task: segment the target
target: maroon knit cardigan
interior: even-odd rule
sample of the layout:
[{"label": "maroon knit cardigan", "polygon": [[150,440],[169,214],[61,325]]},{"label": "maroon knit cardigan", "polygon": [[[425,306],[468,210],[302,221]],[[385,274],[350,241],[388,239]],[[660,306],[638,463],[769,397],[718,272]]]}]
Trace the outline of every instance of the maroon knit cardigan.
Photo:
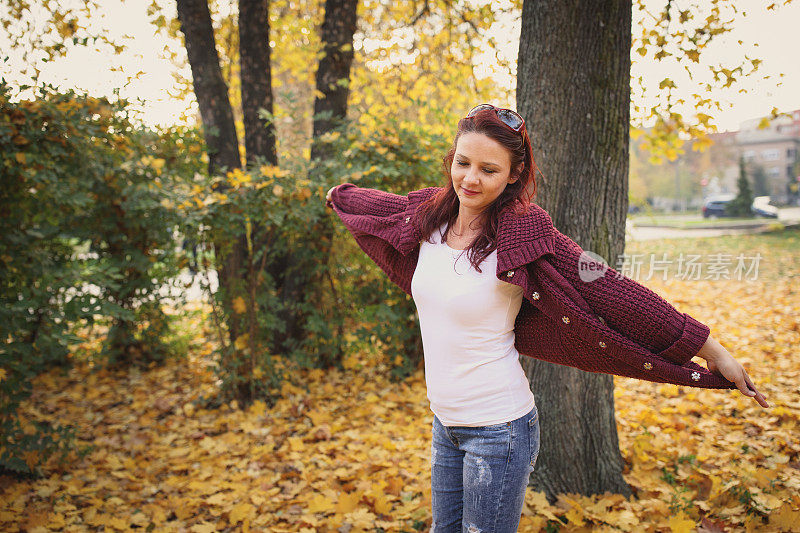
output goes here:
[{"label": "maroon knit cardigan", "polygon": [[[708,327],[687,314],[680,312],[651,290],[608,267],[601,278],[588,282],[580,280],[578,265],[582,248],[556,229],[546,211],[532,202],[526,215],[516,215],[511,208],[504,209],[499,216],[497,242],[497,278],[522,287],[524,298],[515,323],[515,347],[523,355],[592,372],[600,372],[652,381],[706,388],[735,388],[735,384],[691,360],[711,333]],[[417,222],[417,212],[420,204],[440,191],[442,187],[429,187],[414,191],[405,196],[345,183],[334,188],[328,206],[332,207],[363,251],[406,293],[411,295],[411,280],[417,263],[422,235]]]}]

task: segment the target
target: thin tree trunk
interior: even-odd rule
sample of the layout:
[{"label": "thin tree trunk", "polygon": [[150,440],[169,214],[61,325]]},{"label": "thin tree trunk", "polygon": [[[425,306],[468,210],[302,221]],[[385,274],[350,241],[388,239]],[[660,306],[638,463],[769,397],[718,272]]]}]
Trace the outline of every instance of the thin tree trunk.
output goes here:
[{"label": "thin tree trunk", "polygon": [[[537,202],[551,214],[556,227],[583,247],[604,257],[612,267],[623,250],[627,199],[630,82],[631,0],[524,0],[518,61],[517,108],[526,119],[537,163],[548,178],[540,182]],[[522,359],[539,408],[542,432],[541,451],[531,483],[551,499],[560,492],[575,492],[588,495],[608,491],[630,495],[630,489],[622,476],[623,463],[619,449],[614,408],[612,376],[585,372],[529,358]]]},{"label": "thin tree trunk", "polygon": [[270,29],[268,16],[269,0],[239,0],[239,38],[241,77],[242,107],[245,138],[246,159],[248,164],[253,163],[258,156],[263,157],[269,164],[277,165],[275,128],[271,120],[260,118],[259,113],[263,108],[271,117],[273,113],[273,96],[272,92],[269,38]]},{"label": "thin tree trunk", "polygon": [[[321,30],[324,54],[319,63],[316,75],[316,88],[323,95],[315,98],[311,159],[321,161],[333,156],[325,143],[320,140],[321,136],[338,125],[346,118],[350,76],[353,57],[353,37],[356,27],[357,0],[326,0],[324,18]],[[307,264],[297,255],[292,255],[285,271],[285,281],[282,287],[283,302],[301,302],[309,287],[323,288],[324,276],[317,265]],[[328,257],[333,234],[332,217],[321,219],[321,234],[307,241],[304,246],[320,249],[320,257]],[[293,339],[299,340],[304,333],[305,314],[299,310],[287,313],[287,328],[285,338],[281,341],[287,349]],[[312,169],[310,180],[316,184],[322,177]],[[328,366],[336,362],[332,360],[319,361],[320,366]]]},{"label": "thin tree trunk", "polygon": [[[207,0],[177,0],[177,11],[192,73],[194,90],[199,104],[205,139],[209,153],[209,172],[213,175],[221,172],[223,166],[230,170],[241,167],[238,145],[232,110],[228,96],[228,88],[223,78],[216,49],[212,23]],[[217,266],[220,288],[228,294],[223,304],[228,312],[231,308],[231,297],[230,290],[236,277],[241,275],[240,271],[246,248],[246,244],[243,238],[234,244],[230,253],[226,255],[225,263]],[[231,340],[233,343],[240,333],[238,324],[233,321],[228,324]],[[213,243],[218,258],[225,243]],[[235,316],[233,312],[227,316]]]},{"label": "thin tree trunk", "polygon": [[353,46],[353,37],[356,27],[357,0],[326,0],[324,20],[321,29],[321,37],[323,44],[324,54],[319,63],[316,75],[316,89],[323,95],[316,98],[314,104],[313,141],[311,153],[311,160],[327,156],[324,145],[319,142],[319,138],[334,127],[342,120],[346,118],[349,89],[350,72],[354,55]]},{"label": "thin tree trunk", "polygon": [[[269,9],[270,0],[239,0],[239,47],[243,121],[244,125],[246,158],[248,166],[254,165],[260,157],[269,165],[278,165],[275,125],[273,121],[274,103],[272,90]],[[267,272],[274,281],[276,290],[280,291],[286,281],[290,252],[285,244],[277,244],[267,237],[263,222],[259,220],[252,221],[253,249],[263,252],[260,270]],[[268,340],[270,351],[280,353],[284,352],[280,339],[273,337]],[[251,318],[260,310],[253,295],[251,299]],[[259,276],[250,276],[250,283],[254,285]],[[255,342],[255,332],[251,326],[251,342]],[[266,111],[268,118],[260,118],[261,111]],[[256,286],[251,286],[251,290],[256,290]]]}]

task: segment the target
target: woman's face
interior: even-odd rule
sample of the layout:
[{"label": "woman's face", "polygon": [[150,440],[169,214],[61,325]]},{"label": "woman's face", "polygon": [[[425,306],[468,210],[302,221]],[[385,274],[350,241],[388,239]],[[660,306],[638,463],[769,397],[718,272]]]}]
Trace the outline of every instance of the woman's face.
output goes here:
[{"label": "woman's face", "polygon": [[475,213],[479,213],[493,202],[503,191],[507,184],[515,182],[517,178],[511,178],[511,154],[509,150],[493,139],[481,133],[470,132],[460,135],[456,145],[456,149],[451,167],[451,179],[462,208],[467,208]]}]

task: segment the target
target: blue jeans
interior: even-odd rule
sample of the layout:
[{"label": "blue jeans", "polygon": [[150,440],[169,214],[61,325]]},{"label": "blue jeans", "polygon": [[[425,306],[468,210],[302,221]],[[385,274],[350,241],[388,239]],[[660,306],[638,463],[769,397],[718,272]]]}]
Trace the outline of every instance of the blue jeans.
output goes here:
[{"label": "blue jeans", "polygon": [[434,414],[432,426],[431,466],[432,523],[431,532],[500,533],[517,531],[526,489],[539,452],[540,438],[538,411],[535,405],[530,412],[514,421],[479,427],[444,426]]}]

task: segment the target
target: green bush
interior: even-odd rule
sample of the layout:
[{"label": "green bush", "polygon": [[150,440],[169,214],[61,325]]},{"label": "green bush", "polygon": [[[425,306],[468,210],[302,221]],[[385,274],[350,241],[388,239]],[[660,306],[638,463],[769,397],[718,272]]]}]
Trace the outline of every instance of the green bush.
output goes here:
[{"label": "green bush", "polygon": [[30,100],[14,99],[10,85],[0,79],[0,165],[3,181],[0,193],[0,311],[0,468],[20,473],[32,473],[54,453],[64,460],[71,446],[71,429],[21,420],[16,412],[20,402],[30,395],[31,379],[54,365],[70,365],[69,345],[80,340],[75,333],[80,326],[99,321],[111,326],[101,355],[113,364],[147,364],[164,358],[171,351],[164,338],[168,331],[168,320],[161,309],[160,291],[175,275],[183,259],[176,251],[173,229],[181,221],[168,203],[178,201],[173,184],[200,170],[198,137],[186,131],[151,132],[131,125],[124,100],[115,103],[72,92],[61,93],[49,86],[36,87],[36,97]]},{"label": "green bush", "polygon": [[[329,265],[333,278],[339,281],[342,305],[347,308],[348,322],[355,325],[358,346],[376,346],[383,351],[392,367],[392,376],[402,380],[422,364],[422,347],[415,304],[412,299],[390,281],[358,246],[332,211],[329,216],[336,218],[336,243]],[[324,172],[332,177],[334,184],[348,182],[364,187],[375,188],[404,195],[413,190],[428,186],[439,186],[442,181],[442,158],[449,147],[450,139],[432,128],[389,118],[379,122],[377,127],[367,132],[351,127],[336,139],[338,153],[342,154],[340,159],[329,162]]]}]

